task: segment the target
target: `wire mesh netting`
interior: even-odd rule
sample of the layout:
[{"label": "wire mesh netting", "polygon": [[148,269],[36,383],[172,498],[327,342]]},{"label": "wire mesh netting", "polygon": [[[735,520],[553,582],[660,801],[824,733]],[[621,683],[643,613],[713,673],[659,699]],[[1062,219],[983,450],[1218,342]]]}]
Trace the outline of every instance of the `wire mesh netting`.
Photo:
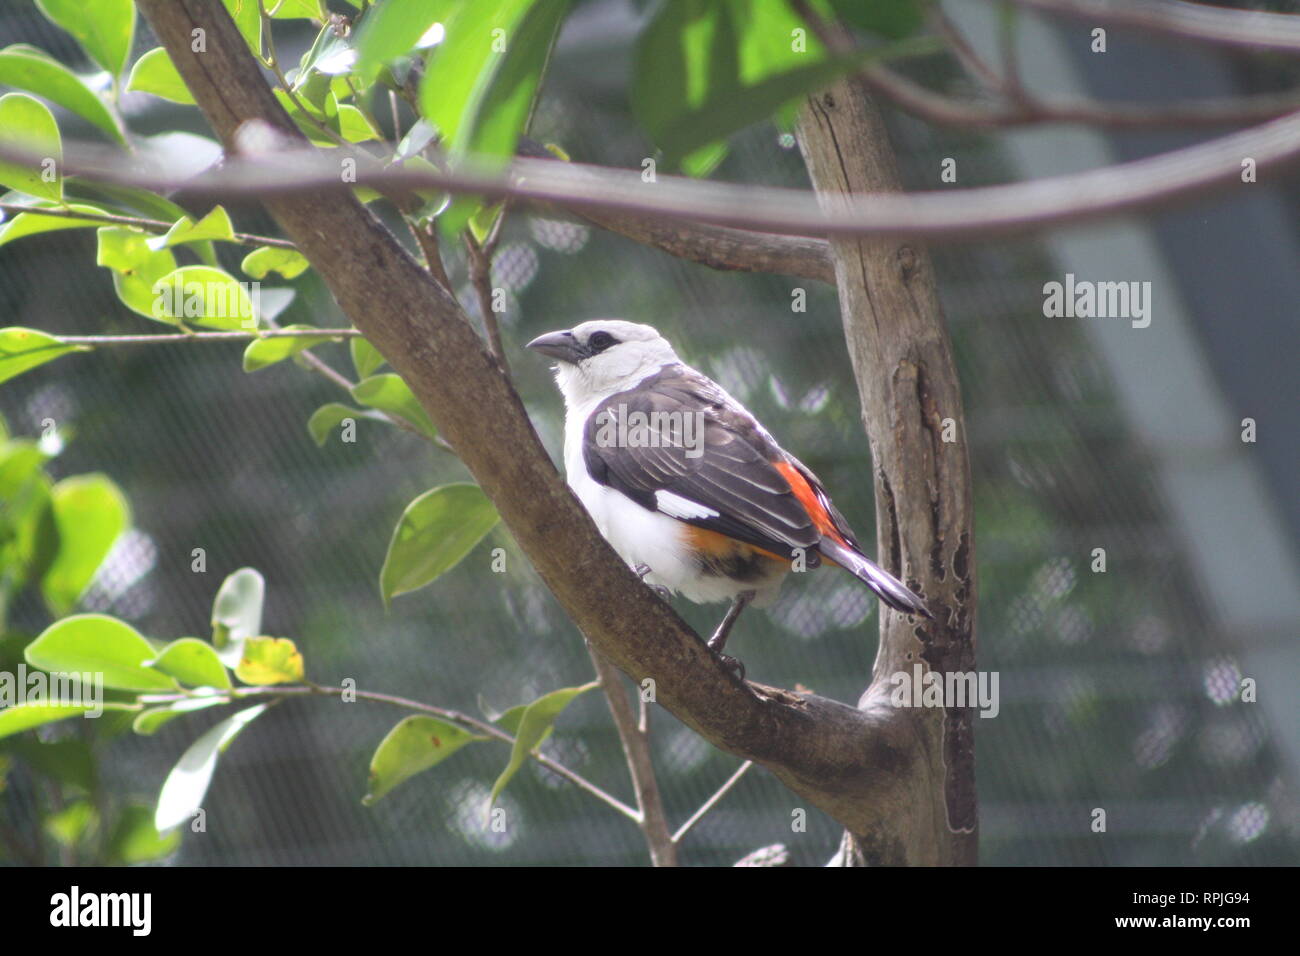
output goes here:
[{"label": "wire mesh netting", "polygon": [[[981,671],[999,674],[1000,712],[976,725],[982,862],[994,864],[1294,864],[1300,857],[1300,813],[1290,761],[1300,730],[1241,700],[1242,644],[1207,597],[1189,555],[1206,546],[1171,508],[1150,448],[1136,435],[1109,368],[1080,324],[1044,318],[1043,285],[1065,271],[1042,241],[979,242],[935,249],[935,266],[962,382],[974,476]],[[207,636],[214,593],[226,573],[250,565],[267,578],[266,630],[295,639],[312,677],[473,712],[502,709],[592,679],[583,641],[502,527],[435,585],[383,605],[376,579],[403,506],[427,488],[471,477],[454,458],[405,431],[362,420],[354,443],[314,444],[304,424],[318,406],[346,398],[333,384],[289,363],[245,375],[234,344],[101,349],[36,369],[0,388],[0,410],[14,435],[38,435],[49,418],[70,437],[50,468],[54,477],[103,471],[124,488],[134,519],[82,606],[125,618],[151,637]],[[545,364],[520,346],[539,333],[614,314],[658,327],[687,361],[718,380],[821,477],[863,542],[874,543],[872,467],[833,288],[776,277],[715,273],[575,222],[512,210],[491,278],[507,299],[501,322],[513,375],[539,433],[559,464],[563,409]],[[509,752],[493,743],[473,746],[370,806],[361,805],[371,752],[402,713],[381,704],[312,699],[275,706],[224,755],[205,803],[207,831],[186,834],[173,864],[643,864],[646,849],[636,828],[544,768],[530,762],[501,797],[509,827],[485,826],[484,804]],[[743,616],[730,646],[756,680],[855,702],[871,674],[879,612],[875,598],[846,575],[830,570],[791,578],[775,607]],[[652,150],[626,114],[626,66],[635,13],[622,3],[593,3],[565,30],[532,131],[585,161],[635,169]],[[7,324],[65,333],[144,332],[149,323],[119,306],[87,230],[56,233],[7,246],[0,255],[0,308]],[[835,824],[756,767],[693,831],[683,850],[687,863],[728,865],[761,845],[786,843],[796,864],[824,863],[840,838]],[[942,158],[956,157],[964,187],[1018,178],[998,140],[890,119],[908,188],[937,188]],[[670,819],[683,822],[738,766],[659,709],[653,712],[655,756]],[[100,764],[109,794],[149,803],[183,749],[216,718],[203,713],[171,722],[152,737],[115,737]],[[622,753],[603,699],[589,693],[566,710],[543,750],[614,793],[629,793]],[[808,185],[794,139],[765,126],[737,138],[717,178],[803,188]],[[20,832],[40,826],[47,798],[19,758],[0,773],[4,825]],[[76,59],[67,42],[21,4],[0,13],[0,36]],[[347,324],[317,278],[307,274],[281,323]],[[49,622],[30,596],[12,610],[7,656]],[[132,104],[159,133],[195,118],[144,97]],[[477,320],[463,255],[447,247],[448,267],[462,301]],[[274,227],[256,207],[232,207],[239,228],[268,232]],[[675,605],[699,631],[713,627],[722,608]],[[325,345],[316,354],[348,370],[345,346]],[[1094,832],[1094,809],[1107,809],[1107,832]],[[81,730],[55,724],[49,739]]]}]

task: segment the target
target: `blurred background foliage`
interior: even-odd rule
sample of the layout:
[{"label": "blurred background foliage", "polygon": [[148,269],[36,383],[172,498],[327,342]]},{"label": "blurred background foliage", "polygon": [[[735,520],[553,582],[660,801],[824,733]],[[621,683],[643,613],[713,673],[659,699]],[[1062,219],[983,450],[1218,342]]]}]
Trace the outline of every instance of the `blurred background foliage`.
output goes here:
[{"label": "blurred background foliage", "polygon": [[[1211,546],[1175,515],[1109,369],[1080,323],[1043,317],[1042,284],[1065,273],[1046,243],[1021,239],[937,247],[936,266],[966,401],[977,515],[979,668],[1001,673],[1001,714],[977,723],[982,862],[990,864],[1295,864],[1300,858],[1294,755],[1300,730],[1237,698],[1248,636],[1223,626],[1189,556]],[[430,487],[471,477],[453,457],[381,422],[359,421],[356,444],[313,444],[305,423],[316,407],[344,398],[333,385],[289,363],[245,375],[236,344],[107,349],[63,358],[0,388],[0,409],[15,436],[38,437],[47,418],[71,439],[46,467],[54,480],[95,471],[111,476],[130,502],[133,519],[80,606],[121,617],[155,639],[207,633],[212,598],[226,573],[250,565],[266,576],[265,631],[297,641],[311,679],[396,694],[470,712],[505,708],[592,678],[582,640],[500,525],[464,562],[427,589],[397,598],[386,612],[376,582],[392,530],[406,503]],[[70,721],[0,743],[0,860],[10,863],[160,858],[176,864],[640,864],[647,858],[639,832],[606,808],[531,762],[501,798],[511,825],[501,834],[483,828],[482,805],[508,753],[498,745],[478,744],[365,808],[366,768],[375,745],[403,714],[378,704],[311,699],[274,707],[230,749],[207,796],[207,831],[127,857],[105,836],[113,821],[142,813],[182,750],[216,718],[203,713],[171,722],[154,737],[135,738],[120,720]],[[716,273],[575,223],[512,210],[492,275],[509,300],[501,321],[514,377],[535,424],[559,463],[563,407],[545,365],[519,347],[539,333],[613,315],[657,325],[686,360],[719,380],[822,478],[862,539],[874,543],[871,465],[832,288],[775,277]],[[634,168],[654,150],[629,113],[629,60],[642,4],[594,0],[578,5],[559,42],[532,132],[582,161]],[[774,609],[746,616],[732,642],[754,679],[854,702],[866,683],[876,650],[877,602],[849,578],[831,571],[791,580]],[[6,322],[63,334],[157,331],[117,303],[88,229],[23,240],[0,251],[0,308]],[[797,798],[757,768],[695,830],[683,849],[688,864],[728,864],[763,844],[786,843],[796,864],[824,863],[840,836],[832,820],[811,810],[806,833],[790,831]],[[890,115],[907,188],[939,189],[940,160],[956,157],[963,187],[1017,179],[999,137],[950,132]],[[661,711],[653,714],[659,778],[671,819],[682,822],[738,765]],[[588,693],[574,702],[543,749],[616,794],[629,793],[621,750],[602,697]],[[767,124],[735,137],[716,178],[803,188],[808,185],[794,140]],[[24,1],[0,10],[0,35],[76,63],[78,50]],[[39,592],[24,591],[9,609],[0,669],[14,669],[24,644],[50,621]],[[193,111],[134,93],[122,101],[138,129],[208,135]],[[281,323],[345,324],[317,276],[306,273]],[[447,247],[448,267],[466,308],[475,309],[462,252]],[[239,229],[269,234],[274,225],[254,206],[230,208]],[[55,748],[76,749],[78,774],[41,772]],[[914,67],[933,84],[952,80],[952,65],[936,56]],[[314,34],[288,23],[280,42],[295,60]],[[1281,502],[1295,489],[1268,485],[1282,537],[1295,541]],[[94,841],[68,815],[84,803],[102,816]],[[723,611],[680,603],[679,610],[703,632]],[[325,345],[316,354],[346,370],[347,346]],[[1264,637],[1294,656],[1294,630]],[[1091,832],[1092,808],[1107,808],[1108,832]],[[1244,85],[1267,85],[1258,67],[1234,73]],[[1106,574],[1089,570],[1095,547],[1107,548]],[[207,573],[192,571],[193,548],[205,549]],[[506,549],[505,573],[490,570],[495,547]],[[243,251],[223,247],[222,263],[233,271]],[[807,312],[790,308],[798,288],[807,290]]]}]

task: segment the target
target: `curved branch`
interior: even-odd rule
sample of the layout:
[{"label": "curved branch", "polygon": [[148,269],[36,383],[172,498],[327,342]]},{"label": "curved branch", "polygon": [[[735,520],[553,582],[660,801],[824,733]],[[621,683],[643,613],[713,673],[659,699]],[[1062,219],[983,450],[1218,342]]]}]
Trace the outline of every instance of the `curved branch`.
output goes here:
[{"label": "curved branch", "polygon": [[[645,184],[637,173],[554,161],[517,159],[504,174],[471,170],[419,170],[380,166],[369,154],[308,149],[296,130],[277,130],[294,145],[250,157],[234,155],[219,168],[183,180],[160,170],[142,172],[115,152],[99,151],[99,162],[65,158],[65,171],[104,181],[168,192],[184,188],[193,195],[227,199],[266,198],[271,201],[321,197],[323,191],[345,194],[353,184],[400,191],[427,188],[558,204],[577,211],[613,211],[659,221],[700,222],[790,236],[866,237],[927,237],[940,240],[984,240],[995,235],[1020,234],[1158,208],[1177,200],[1241,186],[1242,160],[1253,159],[1257,175],[1300,162],[1300,112],[1193,146],[1118,165],[1032,181],[977,188],[849,196],[837,207],[822,210],[809,191],[758,187],[660,176],[655,184]],[[40,160],[25,151],[0,146],[0,159],[29,164]],[[355,181],[342,182],[340,162],[344,158],[356,160]],[[234,129],[225,145],[237,154]]]},{"label": "curved branch", "polygon": [[[909,742],[898,724],[815,695],[763,694],[736,678],[667,604],[657,598],[617,556],[561,479],[529,421],[520,398],[483,345],[456,300],[421,267],[369,211],[345,189],[323,201],[316,187],[261,193],[272,216],[315,267],[345,313],[402,376],[494,504],[521,547],[574,622],[596,648],[635,680],[654,679],[658,702],[716,746],[769,767],[789,787],[849,827],[865,822],[871,794],[889,785],[894,771],[910,763]],[[235,154],[240,126],[256,119],[297,145],[305,142],[266,85],[220,0],[137,0],[139,6],[220,140]],[[194,54],[189,39],[196,28],[207,32],[207,53]]]},{"label": "curved branch", "polygon": [[1294,93],[1222,98],[1183,102],[1142,104],[1101,102],[1090,100],[1039,100],[1021,92],[1012,103],[1000,104],[956,99],[934,91],[885,66],[872,64],[861,71],[861,76],[868,85],[905,111],[929,121],[943,125],[980,129],[995,129],[1038,124],[1065,123],[1124,129],[1172,126],[1179,127],[1241,125],[1285,115],[1300,110],[1300,98]]},{"label": "curved branch", "polygon": [[1295,15],[1231,9],[1174,0],[1124,0],[1120,3],[1100,2],[1096,0],[1011,0],[1022,6],[1053,14],[1060,14],[1097,23],[1111,23],[1159,34],[1214,44],[1295,53],[1300,53],[1300,18]]}]

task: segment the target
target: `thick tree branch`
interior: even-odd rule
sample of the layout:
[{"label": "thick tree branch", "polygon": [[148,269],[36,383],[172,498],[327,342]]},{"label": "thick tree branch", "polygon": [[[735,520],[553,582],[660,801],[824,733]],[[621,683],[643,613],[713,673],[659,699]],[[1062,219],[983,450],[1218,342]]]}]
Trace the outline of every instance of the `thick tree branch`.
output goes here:
[{"label": "thick tree branch", "polygon": [[[960,389],[929,255],[926,248],[881,237],[831,240],[844,329],[858,385],[875,471],[878,558],[885,567],[925,597],[937,620],[919,623],[882,607],[880,645],[870,685],[859,706],[912,740],[916,762],[890,778],[890,787],[863,810],[872,818],[866,828],[848,827],[842,863],[975,864],[978,847],[971,709],[895,708],[890,701],[894,675],[911,675],[917,665],[934,672],[974,672],[974,584],[971,487]],[[814,187],[828,211],[851,202],[855,194],[876,197],[902,188],[883,119],[858,80],[846,79],[807,101],[799,119],[799,139]],[[941,441],[942,419],[954,420],[958,441]],[[833,49],[845,36],[837,27],[826,27],[823,38]]]},{"label": "thick tree branch", "polygon": [[[359,201],[344,190],[325,197],[314,187],[264,195],[268,210],[320,274],[345,312],[408,384],[493,502],[520,546],[576,624],[596,648],[633,679],[654,678],[658,702],[716,746],[766,766],[806,800],[852,828],[869,824],[872,796],[912,759],[911,740],[872,714],[821,697],[762,693],[736,679],[684,622],[621,562],[560,478],[530,424],[521,401],[451,295],[420,267]],[[240,126],[256,119],[270,125],[279,135],[301,144],[303,139],[270,92],[220,0],[137,0],[138,5],[176,66],[219,139],[235,155]],[[194,29],[206,31],[207,53],[193,53],[190,41]]]}]

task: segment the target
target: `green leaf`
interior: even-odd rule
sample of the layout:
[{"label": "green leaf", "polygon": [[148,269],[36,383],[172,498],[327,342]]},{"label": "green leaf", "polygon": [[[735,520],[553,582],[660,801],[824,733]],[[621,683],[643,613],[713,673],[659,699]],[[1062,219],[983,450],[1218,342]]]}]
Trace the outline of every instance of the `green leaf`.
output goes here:
[{"label": "green leaf", "polygon": [[63,344],[61,340],[37,330],[20,327],[0,328],[0,382],[7,381],[26,371],[79,349],[75,346]]},{"label": "green leaf", "polygon": [[231,688],[232,683],[225,667],[211,645],[194,637],[184,637],[176,640],[167,645],[149,665],[177,679],[182,684],[193,687]]},{"label": "green leaf", "polygon": [[153,282],[154,306],[158,320],[180,324],[192,324],[224,330],[256,329],[260,313],[245,286],[224,270],[205,266],[188,266],[173,270]]},{"label": "green leaf", "polygon": [[569,0],[502,0],[496,3],[463,4],[446,25],[446,38],[431,54],[420,89],[421,114],[443,133],[444,141],[453,155],[473,153],[504,158],[511,156],[526,123],[544,70],[551,45],[569,8]]},{"label": "green leaf", "polygon": [[34,735],[30,735],[11,740],[5,746],[5,750],[13,753],[38,772],[52,778],[60,783],[89,792],[95,788],[97,783],[96,761],[89,740],[71,737],[43,742]]},{"label": "green leaf", "polygon": [[0,51],[0,85],[6,85],[38,95],[81,117],[97,127],[118,143],[125,143],[122,133],[103,101],[73,72],[42,50],[25,44],[14,44]]},{"label": "green leaf", "polygon": [[681,164],[683,172],[692,177],[699,178],[705,178],[713,172],[729,152],[729,145],[724,141],[719,141],[699,148],[683,158]]},{"label": "green leaf", "polygon": [[223,583],[215,599],[212,616],[213,644],[221,661],[228,667],[234,668],[240,662],[244,640],[260,633],[265,589],[265,583],[261,574],[253,568],[242,568],[228,576]]},{"label": "green leaf", "polygon": [[104,475],[93,474],[67,478],[55,485],[52,491],[53,514],[58,534],[59,548],[41,583],[42,593],[52,615],[57,617],[68,613],[76,604],[91,582],[116,541],[130,523],[130,510],[126,498],[114,482]]},{"label": "green leaf", "polygon": [[634,116],[665,154],[665,161],[672,165],[747,126],[773,116],[789,101],[812,94],[863,62],[913,48],[882,46],[850,56],[831,56],[785,0],[756,3],[745,0],[666,0],[638,38],[630,99]]},{"label": "green leaf", "polygon": [[[97,227],[103,225],[100,221],[67,217],[42,215],[37,213],[20,213],[0,227],[0,246],[21,238],[42,233],[67,229]],[[101,214],[104,210],[85,204],[71,204],[65,207],[61,204],[47,201],[41,201],[31,204],[30,208],[64,208],[76,212]]]},{"label": "green leaf", "polygon": [[503,713],[494,718],[494,722],[503,730],[512,735],[516,735],[524,714],[528,708],[528,704],[521,704],[510,708]]},{"label": "green leaf", "polygon": [[195,101],[164,48],[159,47],[145,53],[135,64],[126,83],[126,90],[147,93],[169,101],[185,105],[194,105]]},{"label": "green leaf", "polygon": [[215,694],[207,697],[193,697],[176,701],[166,706],[152,708],[141,711],[135,718],[132,724],[133,731],[140,735],[152,735],[164,725],[178,716],[231,702],[228,697]]},{"label": "green leaf", "polygon": [[385,363],[385,359],[373,345],[363,336],[353,336],[349,344],[350,353],[354,368],[359,378],[364,379],[370,376]]},{"label": "green leaf", "polygon": [[61,201],[63,194],[62,161],[62,146],[57,124],[50,110],[37,99],[22,93],[11,93],[0,97],[0,142],[37,158],[37,164],[30,166],[0,161],[0,184],[42,199]]},{"label": "green leaf", "polygon": [[197,222],[188,216],[182,217],[176,221],[166,234],[148,239],[147,246],[154,251],[179,245],[209,240],[233,241],[235,236],[232,222],[227,212],[222,206],[218,205]]},{"label": "green leaf", "polygon": [[260,704],[237,713],[217,724],[205,733],[189,747],[169,774],[162,788],[154,816],[154,822],[158,832],[166,832],[189,820],[200,807],[209,785],[219,756],[248,724],[266,710],[269,704]]},{"label": "green leaf", "polygon": [[287,280],[295,278],[308,268],[310,264],[305,256],[295,250],[278,247],[263,246],[248,254],[241,263],[241,270],[253,278],[259,280],[263,279],[271,272],[277,272]]},{"label": "green leaf", "polygon": [[241,659],[235,670],[236,676],[245,683],[253,686],[270,685],[300,681],[304,678],[304,662],[301,654],[292,640],[286,638],[250,637],[245,641]]},{"label": "green leaf", "polygon": [[347,104],[339,105],[339,130],[345,139],[354,143],[381,139],[380,134],[369,122],[359,108]]},{"label": "green leaf", "polygon": [[262,22],[257,0],[223,0],[223,3],[252,52],[259,57],[263,55],[262,40]]},{"label": "green leaf", "polygon": [[274,10],[273,19],[322,19],[322,13],[320,0],[267,0],[266,6],[268,10]]},{"label": "green leaf", "polygon": [[176,270],[176,259],[169,250],[151,250],[148,245],[148,235],[139,230],[119,227],[102,227],[97,231],[98,243],[97,264],[112,269],[114,288],[120,301],[134,312],[149,318],[170,324],[176,323],[160,306],[159,298],[154,291],[154,282]]},{"label": "green leaf", "polygon": [[[307,335],[300,336],[279,336],[254,340],[246,348],[243,358],[243,371],[252,372],[280,362],[316,345],[331,341],[338,341],[337,337],[328,335]],[[283,331],[316,331],[314,326],[296,324],[284,327]]]},{"label": "green leaf", "polygon": [[135,8],[132,0],[94,0],[88,3],[84,0],[37,0],[37,5],[47,18],[71,34],[95,62],[115,77],[121,74],[125,67],[132,43],[135,21]]},{"label": "green leaf", "polygon": [[467,483],[456,483],[435,488],[414,499],[406,508],[394,532],[380,575],[381,593],[387,605],[393,597],[424,587],[461,561],[500,520],[496,509],[478,486]]},{"label": "green leaf", "polygon": [[160,834],[154,823],[153,814],[148,807],[132,804],[124,809],[112,829],[106,849],[107,862],[112,864],[131,865],[162,859],[179,849],[181,841],[180,832]]},{"label": "green leaf", "polygon": [[396,373],[385,373],[366,378],[351,389],[353,398],[367,406],[403,419],[427,437],[432,437],[437,433],[434,425],[407,385]]},{"label": "green leaf", "polygon": [[[506,767],[493,785],[488,809],[495,805],[498,797],[523,764],[528,755],[543,743],[551,734],[555,720],[574,698],[598,686],[598,680],[584,685],[556,690],[547,694],[528,705],[520,716],[510,759]],[[513,713],[513,707],[501,720]]]},{"label": "green leaf", "polygon": [[[299,129],[315,146],[336,147],[338,142],[321,131],[322,126],[340,135],[337,98],[331,93],[326,96],[320,109],[311,105],[301,96],[296,104],[283,89],[276,88],[273,92],[280,104],[295,122]],[[299,103],[305,104],[306,109],[300,108]]]},{"label": "green leaf", "polygon": [[925,21],[925,10],[923,4],[917,0],[890,0],[886,2],[863,2],[859,0],[828,0],[835,16],[844,23],[865,31],[891,39],[900,39],[917,33]]},{"label": "green leaf", "polygon": [[408,778],[438,765],[468,743],[489,738],[473,734],[455,725],[428,716],[412,716],[406,718],[393,727],[375,751],[370,764],[368,791],[362,802],[370,806]]},{"label": "green leaf", "polygon": [[499,202],[480,207],[469,219],[467,225],[477,242],[481,244],[485,242],[504,210],[504,204]]},{"label": "green leaf", "polygon": [[326,24],[321,29],[312,45],[302,58],[299,69],[292,82],[292,89],[320,107],[326,94],[334,93],[330,77],[349,74],[355,64],[356,54],[349,37],[339,35],[331,25]]},{"label": "green leaf", "polygon": [[88,831],[97,818],[94,808],[88,801],[78,801],[69,805],[62,810],[52,813],[44,819],[44,831],[57,842],[66,847],[74,847]]},{"label": "green leaf", "polygon": [[108,688],[132,691],[176,691],[177,685],[173,678],[145,665],[157,655],[152,645],[132,627],[124,622],[101,614],[84,614],[64,618],[54,623],[26,648],[24,656],[28,664],[50,672],[87,673],[102,675],[103,685]]},{"label": "green leaf", "polygon": [[436,35],[429,35],[434,23],[445,23],[456,9],[457,0],[387,0],[370,8],[360,22],[354,43],[358,53],[355,71],[366,82],[372,81],[382,66],[412,51],[422,39],[433,40]]},{"label": "green leaf", "polygon": [[340,403],[329,403],[317,409],[310,418],[307,425],[310,434],[317,445],[323,447],[331,432],[347,419],[369,418],[379,420],[387,420],[377,412],[355,409]]},{"label": "green leaf", "polygon": [[99,710],[135,710],[135,706],[107,701],[99,704],[54,701],[52,702],[27,702],[0,709],[0,738],[7,737],[41,725],[83,715]]},{"label": "green leaf", "polygon": [[34,441],[8,440],[0,448],[0,537],[0,567],[6,568],[8,580],[6,585],[12,593],[43,574],[57,550],[58,543],[51,502],[52,484],[43,469],[48,457]]}]

